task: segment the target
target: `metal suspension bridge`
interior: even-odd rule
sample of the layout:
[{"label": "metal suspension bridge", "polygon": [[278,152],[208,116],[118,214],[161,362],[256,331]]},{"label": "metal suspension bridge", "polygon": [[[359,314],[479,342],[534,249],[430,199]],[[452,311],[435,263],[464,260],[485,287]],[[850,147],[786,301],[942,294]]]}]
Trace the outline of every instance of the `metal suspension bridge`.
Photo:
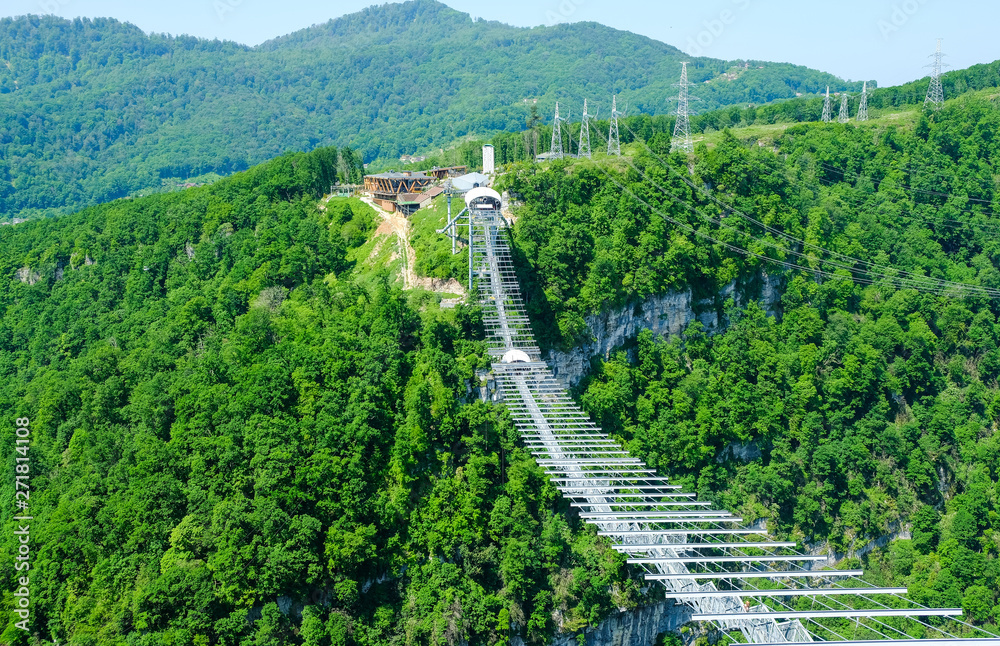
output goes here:
[{"label": "metal suspension bridge", "polygon": [[[586,522],[596,525],[600,535],[609,537],[615,550],[627,554],[629,563],[640,568],[646,580],[662,584],[667,598],[688,606],[692,621],[709,622],[738,641],[756,644],[842,643],[861,644],[891,640],[899,644],[960,643],[970,645],[1000,645],[1000,638],[964,623],[966,634],[979,633],[981,638],[958,638],[930,617],[952,618],[960,624],[961,608],[927,608],[905,597],[906,588],[873,586],[863,581],[861,569],[812,569],[827,557],[800,553],[795,543],[768,540],[765,529],[745,526],[742,519],[684,492],[634,457],[598,428],[567,394],[544,362],[535,342],[513,267],[500,194],[486,187],[474,189],[465,195],[467,208],[447,224],[454,233],[457,220],[467,213],[469,228],[470,295],[475,284],[483,310],[490,356],[503,399],[525,443],[556,486]],[[902,629],[908,626],[941,639],[914,639]],[[804,596],[809,609],[801,609]]]}]

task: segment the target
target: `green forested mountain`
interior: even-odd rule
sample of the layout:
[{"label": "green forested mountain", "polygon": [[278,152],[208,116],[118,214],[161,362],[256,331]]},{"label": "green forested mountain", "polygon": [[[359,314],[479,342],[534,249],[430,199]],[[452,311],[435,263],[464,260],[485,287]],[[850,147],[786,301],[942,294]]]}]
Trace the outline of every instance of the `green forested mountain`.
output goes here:
[{"label": "green forested mountain", "polygon": [[[336,171],[336,151],[322,148],[310,154],[290,154],[206,187],[115,203],[0,230],[0,409],[6,412],[0,440],[14,447],[13,415],[31,418],[31,634],[4,623],[4,644],[51,643],[96,644],[454,644],[460,637],[484,644],[508,643],[513,621],[519,633],[537,644],[553,634],[555,611],[567,631],[594,624],[614,608],[633,606],[641,596],[618,555],[573,517],[498,409],[468,395],[467,384],[487,361],[474,310],[442,311],[412,304],[387,278],[366,289],[353,281],[346,251],[373,230],[373,214],[344,204],[318,211],[316,202]],[[5,512],[0,557],[12,563],[18,542]],[[2,569],[4,617],[12,617],[15,571]],[[14,477],[0,482],[2,495],[14,500]],[[13,475],[16,454],[8,451],[3,462]]]},{"label": "green forested mountain", "polygon": [[[778,534],[843,551],[907,527],[913,536],[867,555],[864,564],[877,581],[908,584],[912,597],[929,605],[963,607],[973,622],[996,626],[1000,619],[1000,462],[1000,333],[998,300],[952,288],[942,294],[896,288],[889,279],[861,285],[814,255],[798,259],[790,252],[806,250],[733,214],[736,209],[811,245],[920,275],[991,288],[1000,287],[996,178],[1000,147],[1000,108],[995,99],[960,98],[939,112],[923,112],[913,129],[873,124],[803,124],[787,129],[771,150],[726,136],[715,149],[698,148],[690,186],[676,179],[688,176],[688,158],[668,155],[669,137],[658,134],[612,171],[606,164],[584,163],[541,170],[525,167],[507,177],[507,188],[525,199],[514,233],[536,334],[551,347],[571,348],[586,332],[583,316],[612,307],[626,307],[663,291],[692,289],[728,320],[728,331],[709,338],[698,322],[669,342],[645,332],[607,362],[598,361],[577,395],[594,420],[659,470],[747,518],[765,518]],[[761,270],[781,277],[780,317],[769,317],[756,302],[741,310],[716,296],[732,280],[747,297],[759,296]],[[725,242],[799,266],[832,272],[819,280],[811,271],[791,270],[731,252]],[[748,448],[746,461],[723,458],[734,448]],[[668,221],[666,217],[718,240],[714,244]]]},{"label": "green forested mountain", "polygon": [[[592,23],[526,29],[472,19],[433,0],[414,0],[375,7],[250,48],[233,43],[142,33],[138,28],[109,19],[75,20],[33,16],[0,20],[0,217],[62,211],[154,190],[206,173],[230,174],[289,150],[308,150],[320,145],[351,145],[367,159],[391,158],[449,144],[462,137],[523,128],[528,113],[524,99],[535,99],[547,120],[557,99],[569,102],[562,109],[578,114],[584,97],[605,105],[616,90],[632,112],[665,113],[685,55],[669,45]],[[822,89],[854,87],[833,76],[793,65],[750,62],[748,69],[736,70],[744,63],[696,58],[690,68],[701,110],[732,104],[762,103]]]},{"label": "green forested mountain", "polygon": [[[390,278],[358,280],[350,257],[374,230],[373,214],[351,202],[316,203],[347,152],[327,149],[286,155],[206,187],[92,207],[77,213],[0,229],[0,410],[32,420],[33,632],[39,639],[78,644],[504,644],[516,635],[543,644],[557,631],[574,634],[616,611],[655,597],[549,486],[501,410],[469,394],[488,362],[475,309],[439,310],[431,298],[399,292]],[[1000,488],[997,471],[1000,359],[998,301],[970,291],[899,289],[891,278],[864,285],[782,237],[929,277],[1000,290],[995,201],[1000,111],[995,101],[972,95],[920,116],[912,127],[804,123],[784,130],[772,149],[726,135],[690,158],[670,154],[662,131],[635,139],[624,158],[512,166],[502,186],[522,202],[513,234],[515,256],[537,335],[549,348],[571,347],[585,335],[584,316],[678,288],[712,298],[733,280],[745,296],[756,297],[761,270],[780,278],[779,316],[714,298],[727,329],[712,337],[696,325],[669,341],[645,333],[595,370],[575,394],[597,422],[655,468],[747,518],[765,518],[778,535],[840,550],[906,526],[913,536],[863,557],[875,583],[904,582],[919,602],[963,606],[974,623],[995,626],[1000,616]],[[18,543],[6,515],[0,558],[10,563]],[[1,571],[6,616],[13,609],[14,571]],[[789,264],[779,268],[732,250],[746,247]],[[13,447],[14,427],[0,424],[0,443]],[[0,642],[30,643],[8,625]],[[765,231],[735,213],[751,214],[772,229]],[[0,495],[13,499],[14,479],[7,477]],[[7,453],[7,474],[15,474],[15,453]]]}]

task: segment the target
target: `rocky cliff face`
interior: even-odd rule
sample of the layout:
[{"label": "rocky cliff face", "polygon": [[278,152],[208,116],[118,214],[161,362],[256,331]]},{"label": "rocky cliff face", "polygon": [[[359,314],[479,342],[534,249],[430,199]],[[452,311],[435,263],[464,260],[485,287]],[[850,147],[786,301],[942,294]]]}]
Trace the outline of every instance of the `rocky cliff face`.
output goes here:
[{"label": "rocky cliff face", "polygon": [[692,321],[700,321],[706,333],[714,334],[725,329],[726,321],[720,315],[718,305],[731,298],[741,307],[753,300],[761,301],[770,315],[776,315],[780,297],[780,276],[762,274],[751,285],[738,289],[735,282],[729,284],[713,299],[695,300],[691,291],[673,292],[651,297],[644,302],[590,316],[586,320],[593,340],[567,352],[551,351],[544,357],[557,377],[570,386],[576,386],[590,369],[590,359],[599,356],[609,358],[611,351],[637,336],[642,329],[649,329],[659,335],[671,336],[681,334]]},{"label": "rocky cliff face", "polygon": [[[593,340],[568,352],[550,352],[544,357],[557,377],[570,386],[576,385],[589,372],[591,358],[599,356],[609,358],[611,351],[635,338],[642,329],[649,329],[659,335],[679,335],[694,321],[700,321],[707,334],[715,334],[725,329],[726,322],[720,314],[718,305],[731,298],[741,307],[753,300],[759,300],[770,315],[776,315],[780,297],[780,277],[762,274],[748,287],[738,288],[735,282],[726,286],[715,298],[695,300],[691,291],[669,293],[652,297],[643,302],[588,317],[587,322]],[[676,631],[690,620],[690,607],[663,601],[610,616],[597,627],[585,631],[585,646],[652,646],[660,634]],[[722,458],[753,459],[761,450],[755,445],[729,447]],[[562,635],[554,639],[550,646],[578,646],[577,635]],[[470,394],[482,396],[487,390],[484,382],[483,389],[469,388]],[[512,646],[525,646],[520,636],[512,639]]]},{"label": "rocky cliff face", "polygon": [[815,561],[806,565],[811,569],[821,569],[825,567],[833,567],[848,558],[859,558],[876,549],[884,548],[896,540],[912,538],[911,524],[891,523],[886,534],[873,538],[867,536],[856,538],[846,552],[838,552],[826,541],[813,543],[805,541],[805,553],[812,555],[828,555],[828,561]]},{"label": "rocky cliff face", "polygon": [[[664,601],[659,603],[643,606],[631,611],[622,612],[612,615],[595,628],[585,630],[585,646],[652,646],[660,634],[675,631],[689,621],[691,609],[683,605],[676,605],[671,601]],[[551,641],[551,646],[578,646],[577,635],[562,635]],[[511,642],[512,646],[524,646],[523,640],[516,636]]]}]

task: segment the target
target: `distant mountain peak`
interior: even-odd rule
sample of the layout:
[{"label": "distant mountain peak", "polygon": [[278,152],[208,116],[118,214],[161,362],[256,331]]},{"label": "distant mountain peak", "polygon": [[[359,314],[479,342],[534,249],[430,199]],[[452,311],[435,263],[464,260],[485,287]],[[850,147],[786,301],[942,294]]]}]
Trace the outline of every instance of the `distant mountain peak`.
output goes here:
[{"label": "distant mountain peak", "polygon": [[407,0],[403,2],[395,2],[370,6],[357,12],[331,19],[325,23],[319,24],[261,43],[258,49],[271,50],[292,46],[306,46],[318,40],[334,39],[349,40],[353,37],[375,37],[380,40],[388,36],[400,35],[409,31],[423,29],[430,25],[438,26],[445,23],[453,27],[471,28],[475,23],[470,15],[454,9],[437,0]]},{"label": "distant mountain peak", "polygon": [[[556,101],[563,102],[564,115],[578,120],[585,97],[608,112],[611,93],[623,93],[631,114],[668,113],[683,60],[690,60],[689,73],[700,110],[767,102],[823,89],[849,89],[846,83],[826,73],[786,64],[769,63],[734,75],[735,61],[688,57],[671,45],[593,22],[566,23],[551,27],[519,27],[473,18],[436,0],[409,0],[370,7],[250,48],[230,42],[143,33],[132,25],[107,19],[69,21],[45,17],[0,20],[0,210],[13,213],[97,202],[160,187],[165,179],[230,173],[290,150],[307,150],[324,144],[351,145],[369,160],[447,146],[459,140],[524,129],[530,98],[548,123]],[[30,159],[29,163],[5,164],[10,159]]]}]

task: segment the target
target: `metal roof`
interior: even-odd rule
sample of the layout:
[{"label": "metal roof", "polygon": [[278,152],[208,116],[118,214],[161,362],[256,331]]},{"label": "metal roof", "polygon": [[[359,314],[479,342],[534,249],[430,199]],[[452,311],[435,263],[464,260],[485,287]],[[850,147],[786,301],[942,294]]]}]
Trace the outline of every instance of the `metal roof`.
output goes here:
[{"label": "metal roof", "polygon": [[452,185],[455,190],[462,191],[467,191],[473,189],[477,183],[481,187],[487,187],[490,180],[488,176],[481,173],[470,173],[465,175],[452,179]]},{"label": "metal roof", "polygon": [[426,193],[400,193],[397,198],[397,204],[420,204],[431,198],[432,196]]}]

